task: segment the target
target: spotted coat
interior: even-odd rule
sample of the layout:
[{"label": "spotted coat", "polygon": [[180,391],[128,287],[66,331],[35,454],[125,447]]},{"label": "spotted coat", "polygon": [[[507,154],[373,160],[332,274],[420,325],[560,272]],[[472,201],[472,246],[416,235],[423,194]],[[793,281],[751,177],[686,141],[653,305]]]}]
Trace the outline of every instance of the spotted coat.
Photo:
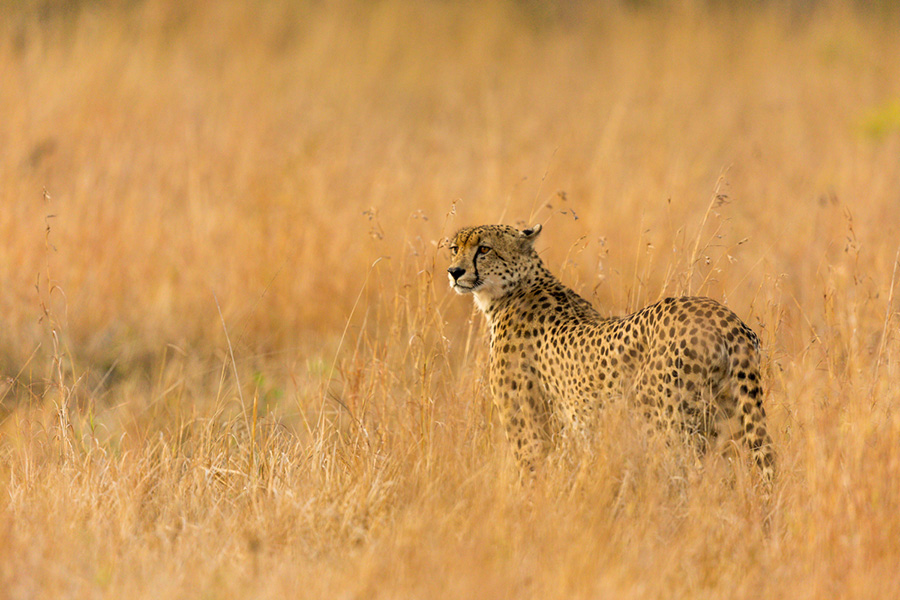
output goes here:
[{"label": "spotted coat", "polygon": [[541,225],[521,231],[505,225],[462,228],[450,241],[452,261],[448,271],[451,287],[460,294],[471,293],[491,326],[490,389],[519,464],[530,469],[551,447],[555,422],[570,430],[583,431],[590,423],[599,407],[612,397],[626,397],[660,428],[682,430],[703,441],[702,448],[717,439],[719,448],[731,440],[744,442],[768,483],[774,477],[774,453],[766,427],[759,367],[759,340],[755,333],[727,308],[712,299],[700,297],[667,298],[626,317],[602,318],[590,303],[558,281],[544,265],[533,246]]}]

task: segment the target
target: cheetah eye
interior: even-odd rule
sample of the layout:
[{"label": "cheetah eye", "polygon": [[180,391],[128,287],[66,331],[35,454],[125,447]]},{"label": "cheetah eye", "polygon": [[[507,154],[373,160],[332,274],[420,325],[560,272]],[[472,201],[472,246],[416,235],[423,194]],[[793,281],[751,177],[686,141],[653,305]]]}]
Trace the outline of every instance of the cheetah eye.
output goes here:
[{"label": "cheetah eye", "polygon": [[478,253],[483,255],[489,253],[492,249],[491,247],[485,246],[480,246],[478,249]]},{"label": "cheetah eye", "polygon": [[449,247],[450,252],[454,255],[457,254],[458,250],[459,250],[458,246],[454,245],[453,245]]}]

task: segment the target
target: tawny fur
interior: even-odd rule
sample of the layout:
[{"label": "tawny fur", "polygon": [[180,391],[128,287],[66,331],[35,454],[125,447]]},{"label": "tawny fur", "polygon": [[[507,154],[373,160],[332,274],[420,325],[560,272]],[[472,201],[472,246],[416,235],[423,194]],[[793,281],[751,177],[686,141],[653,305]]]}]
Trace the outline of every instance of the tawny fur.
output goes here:
[{"label": "tawny fur", "polygon": [[520,466],[532,469],[552,445],[553,421],[578,432],[589,425],[598,408],[614,396],[625,396],[661,429],[676,426],[707,442],[743,441],[761,470],[765,482],[774,477],[774,453],[766,427],[759,367],[759,339],[731,310],[711,299],[700,297],[668,298],[623,318],[602,318],[589,302],[561,283],[547,270],[533,246],[541,225],[521,231],[503,224],[462,228],[449,242],[453,260],[448,270],[451,287],[460,294],[472,293],[479,309],[484,312],[491,330],[490,390]]}]

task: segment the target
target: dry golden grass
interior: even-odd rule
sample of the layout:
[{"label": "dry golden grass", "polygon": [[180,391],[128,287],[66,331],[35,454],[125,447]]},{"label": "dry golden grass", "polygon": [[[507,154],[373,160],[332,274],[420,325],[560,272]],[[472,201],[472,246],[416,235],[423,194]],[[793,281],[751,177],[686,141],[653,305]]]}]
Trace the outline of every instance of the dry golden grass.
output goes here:
[{"label": "dry golden grass", "polygon": [[[711,8],[697,1],[666,9],[541,3],[181,2],[0,2],[0,564],[0,597],[681,598],[887,598],[900,596],[900,367],[898,241],[900,237],[900,53],[896,12],[857,12],[838,3],[816,10]],[[559,449],[536,481],[520,486],[486,395],[483,319],[445,287],[443,237],[465,223],[544,222],[540,247],[551,268],[608,314],[622,314],[667,294],[703,293],[725,301],[760,334],[780,476],[771,499],[757,493],[745,465],[711,457],[698,469],[684,452],[642,440],[627,409],[610,407],[591,450]]]}]

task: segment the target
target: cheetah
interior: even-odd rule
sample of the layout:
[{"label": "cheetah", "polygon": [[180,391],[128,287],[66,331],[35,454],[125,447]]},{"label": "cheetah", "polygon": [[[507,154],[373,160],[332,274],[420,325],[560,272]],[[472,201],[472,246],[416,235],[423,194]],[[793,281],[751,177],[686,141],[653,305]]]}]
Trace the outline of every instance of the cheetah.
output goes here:
[{"label": "cheetah", "polygon": [[472,294],[476,305],[485,315],[490,328],[490,357],[489,378],[491,393],[517,461],[523,470],[534,470],[538,460],[547,454],[553,443],[554,422],[565,430],[583,431],[598,408],[613,397],[625,397],[659,428],[678,426],[706,444],[716,439],[721,444],[743,440],[767,485],[772,483],[775,465],[772,442],[766,428],[759,365],[759,338],[732,310],[706,297],[667,298],[625,317],[602,318],[589,302],[561,283],[544,265],[533,245],[541,230],[541,224],[521,231],[505,224],[461,228],[449,243],[452,261],[448,269],[450,287],[459,294]]}]

